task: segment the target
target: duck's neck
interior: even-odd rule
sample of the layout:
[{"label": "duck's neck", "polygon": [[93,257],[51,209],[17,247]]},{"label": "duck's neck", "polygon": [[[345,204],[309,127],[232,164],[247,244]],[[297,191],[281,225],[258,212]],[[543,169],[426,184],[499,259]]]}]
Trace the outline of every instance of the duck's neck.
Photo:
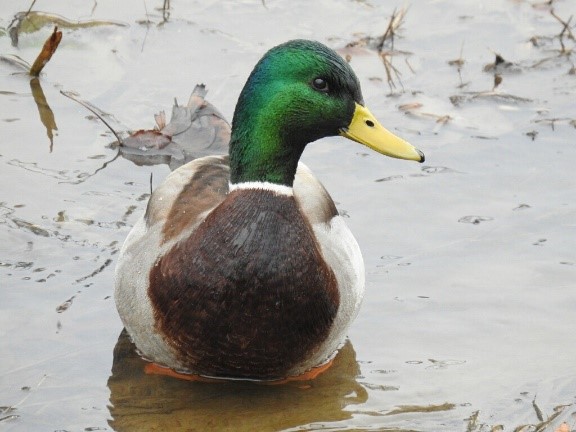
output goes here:
[{"label": "duck's neck", "polygon": [[230,144],[230,175],[231,183],[264,182],[292,187],[298,162],[306,144],[298,135],[287,128],[284,119],[273,110],[255,110],[251,113],[249,107],[235,113]]},{"label": "duck's neck", "polygon": [[273,62],[272,56],[261,60],[252,72],[239,97],[233,117],[231,138],[229,151],[231,183],[265,182],[292,187],[298,162],[306,144],[312,140],[302,130],[301,118],[306,116],[301,112],[296,111],[292,93],[286,90],[287,85],[281,78],[284,74],[282,70],[284,63],[280,61]]}]

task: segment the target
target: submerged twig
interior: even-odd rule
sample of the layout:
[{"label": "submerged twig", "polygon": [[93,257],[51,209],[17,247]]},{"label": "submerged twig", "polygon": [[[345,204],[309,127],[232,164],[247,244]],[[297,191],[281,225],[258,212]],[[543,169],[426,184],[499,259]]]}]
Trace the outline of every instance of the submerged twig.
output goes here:
[{"label": "submerged twig", "polygon": [[[394,36],[404,21],[407,10],[402,8],[398,11],[394,9],[384,33],[380,38],[376,46],[376,50],[384,65],[384,69],[386,72],[386,80],[392,93],[396,87],[396,80],[401,87],[404,92],[404,86],[400,77],[402,74],[392,63],[391,59],[394,52]],[[384,44],[388,41],[390,41],[390,50],[384,50]]]},{"label": "submerged twig", "polygon": [[[404,87],[400,78],[401,73],[397,68],[392,65],[391,58],[394,53],[394,37],[402,24],[403,24],[407,9],[402,8],[399,10],[394,9],[385,32],[381,37],[376,47],[376,49],[384,64],[388,84],[391,92],[396,88],[395,80],[397,81],[404,92]],[[384,45],[389,39],[390,43],[390,50],[384,50]]]},{"label": "submerged twig", "polygon": [[90,103],[79,98],[79,96],[73,92],[61,90],[60,93],[78,103],[90,111],[104,123],[117,139],[119,144],[121,145],[123,144],[123,140],[120,136],[104,118],[105,112],[104,114],[101,110]]},{"label": "submerged twig", "polygon": [[465,61],[463,57],[463,51],[464,43],[463,41],[461,45],[459,57],[456,59],[448,61],[448,64],[452,66],[456,66],[458,69],[459,70],[462,68],[465,63]]},{"label": "submerged twig", "polygon": [[[2,407],[3,409],[2,414],[10,413],[15,411],[20,406],[33,394],[34,394],[33,390],[37,390],[44,382],[48,376],[47,375],[43,375],[38,382],[34,388],[30,388],[26,393],[26,394],[20,401],[15,404],[11,405],[7,407]],[[15,414],[12,414],[5,417],[0,418],[0,421],[12,420],[21,417]]]},{"label": "submerged twig", "polygon": [[388,25],[384,34],[380,37],[376,47],[378,53],[382,53],[382,51],[387,40],[390,40],[391,45],[391,49],[393,49],[394,41],[394,37],[397,31],[403,23],[405,16],[407,12],[407,9],[402,8],[399,10],[394,9],[389,21]]},{"label": "submerged twig", "polygon": [[12,54],[7,54],[9,55],[0,55],[0,61],[2,61],[7,63],[28,74],[31,67],[31,65],[25,60],[16,55]]},{"label": "submerged twig", "polygon": [[164,0],[162,11],[163,15],[163,22],[167,22],[170,16],[170,0]]},{"label": "submerged twig", "polygon": [[542,118],[544,119],[539,119],[532,121],[535,123],[539,124],[541,123],[550,125],[551,129],[555,131],[555,124],[561,122],[565,122],[572,126],[576,128],[576,119],[568,118]]},{"label": "submerged twig", "polygon": [[[349,63],[354,52],[361,51],[366,48],[377,52],[383,63],[386,72],[387,80],[391,93],[396,89],[396,82],[400,85],[404,92],[404,88],[400,78],[401,74],[399,70],[392,65],[392,57],[399,54],[407,56],[411,54],[407,52],[398,51],[394,49],[394,39],[399,29],[404,22],[408,9],[402,8],[398,10],[395,8],[390,17],[385,32],[379,37],[365,36],[347,43],[345,47],[339,50]],[[413,71],[409,63],[406,61],[408,68]]]},{"label": "submerged twig", "polygon": [[142,40],[141,51],[142,52],[144,51],[144,47],[146,42],[149,30],[152,23],[152,22],[149,17],[148,9],[147,8],[146,1],[144,0],[143,4],[145,10],[146,20],[139,21],[139,24],[145,24],[146,26],[146,30],[143,41]]},{"label": "submerged twig", "polygon": [[552,16],[560,22],[563,26],[562,32],[558,35],[561,39],[563,37],[566,32],[568,34],[568,38],[572,40],[576,40],[576,39],[570,28],[570,23],[573,17],[574,16],[570,16],[570,18],[566,21],[565,21],[556,14],[552,8],[550,12]]},{"label": "submerged twig", "polygon": [[390,51],[385,53],[379,53],[384,65],[388,84],[391,92],[396,88],[395,80],[397,80],[401,87],[404,92],[404,87],[401,80],[400,75],[401,77],[401,72],[392,64],[391,59],[391,55]]},{"label": "submerged twig", "polygon": [[36,2],[36,0],[33,0],[29,8],[26,13],[27,16],[30,13]]},{"label": "submerged twig", "polygon": [[549,13],[557,20],[561,23],[563,27],[561,32],[556,36],[558,39],[561,47],[560,51],[560,55],[569,55],[572,53],[572,49],[567,49],[564,43],[564,38],[567,33],[568,39],[575,40],[574,34],[572,32],[570,26],[571,21],[573,16],[572,16],[566,21],[565,21],[557,15],[552,8]]},{"label": "submerged twig", "polygon": [[120,157],[121,154],[119,150],[117,152],[113,158],[103,163],[99,168],[95,169],[93,173],[90,174],[86,173],[80,179],[73,181],[62,181],[58,183],[61,183],[74,184],[74,185],[83,183],[100,172],[101,171],[105,169],[110,164]]},{"label": "submerged twig", "polygon": [[465,63],[465,59],[463,58],[463,54],[464,42],[462,42],[460,50],[460,53],[458,58],[453,60],[448,61],[449,66],[456,66],[457,71],[460,83],[457,88],[462,88],[466,87],[469,83],[470,82],[464,82],[463,78],[462,77],[462,70]]},{"label": "submerged twig", "polygon": [[574,74],[575,69],[574,64],[570,58],[574,51],[574,47],[567,46],[566,42],[567,40],[576,41],[576,37],[572,31],[571,24],[573,16],[570,16],[566,21],[557,15],[553,9],[550,9],[550,13],[562,26],[562,30],[556,36],[533,36],[530,40],[534,46],[540,46],[539,41],[550,42],[557,38],[561,48],[554,50],[558,53],[556,55],[544,58],[531,65],[532,68],[537,68],[550,61],[563,57],[571,63],[571,67],[568,72],[568,74]]}]

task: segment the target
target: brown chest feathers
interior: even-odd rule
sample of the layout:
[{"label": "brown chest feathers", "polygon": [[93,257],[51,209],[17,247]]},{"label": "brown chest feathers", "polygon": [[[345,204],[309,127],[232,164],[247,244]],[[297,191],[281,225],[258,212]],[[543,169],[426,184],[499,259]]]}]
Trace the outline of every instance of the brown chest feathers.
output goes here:
[{"label": "brown chest feathers", "polygon": [[262,379],[282,378],[292,367],[308,357],[326,338],[339,307],[339,296],[335,276],[323,259],[310,225],[301,214],[294,198],[269,191],[250,190],[233,191],[224,202],[212,212],[191,237],[177,245],[161,258],[151,270],[149,294],[155,311],[156,326],[171,342],[182,363],[195,373],[214,376]]}]

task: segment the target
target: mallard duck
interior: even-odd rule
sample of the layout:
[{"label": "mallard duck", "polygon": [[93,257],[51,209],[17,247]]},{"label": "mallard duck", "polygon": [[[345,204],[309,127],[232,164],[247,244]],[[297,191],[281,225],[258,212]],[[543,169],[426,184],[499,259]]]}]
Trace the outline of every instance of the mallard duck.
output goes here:
[{"label": "mallard duck", "polygon": [[328,364],[345,339],[348,328],[358,311],[363,295],[365,278],[363,260],[359,247],[324,186],[299,159],[306,145],[323,137],[339,135],[365,145],[387,156],[423,162],[423,153],[385,129],[365,107],[359,82],[351,67],[337,53],[319,42],[295,39],[270,49],[257,63],[240,94],[233,117],[229,155],[201,157],[173,171],[150,197],[145,213],[131,230],[120,252],[116,269],[115,300],[120,317],[142,357],[175,373],[217,378],[270,381],[303,377]]}]

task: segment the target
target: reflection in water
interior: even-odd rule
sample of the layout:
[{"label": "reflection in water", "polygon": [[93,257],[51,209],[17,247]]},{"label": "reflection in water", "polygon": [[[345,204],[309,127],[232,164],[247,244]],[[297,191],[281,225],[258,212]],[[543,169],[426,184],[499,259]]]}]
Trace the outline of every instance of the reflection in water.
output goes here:
[{"label": "reflection in water", "polygon": [[41,120],[46,129],[47,135],[50,141],[50,153],[53,149],[53,131],[58,129],[57,128],[54,115],[46,99],[38,78],[34,78],[30,80],[30,87],[40,115]]},{"label": "reflection in water", "polygon": [[172,378],[144,374],[145,361],[138,356],[127,334],[124,330],[120,335],[114,351],[112,373],[108,381],[110,392],[110,410],[112,417],[110,424],[116,431],[177,430],[183,427],[187,430],[279,430],[312,423],[342,421],[352,417],[352,413],[346,410],[346,406],[366,403],[369,393],[355,380],[360,371],[352,344],[348,341],[342,349],[331,368],[314,381],[281,385],[261,385],[250,383],[199,383],[182,381]]}]

